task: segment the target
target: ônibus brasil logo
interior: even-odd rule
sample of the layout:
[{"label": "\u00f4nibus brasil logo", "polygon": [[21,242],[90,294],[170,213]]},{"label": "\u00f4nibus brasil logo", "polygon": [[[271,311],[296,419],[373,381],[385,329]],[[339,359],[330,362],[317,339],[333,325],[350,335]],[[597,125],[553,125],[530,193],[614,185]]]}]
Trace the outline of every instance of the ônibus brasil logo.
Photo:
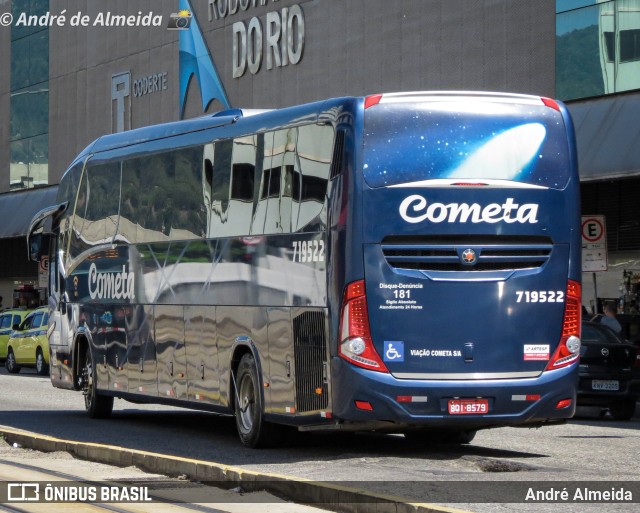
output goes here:
[{"label": "\u00f4nibus brasil logo", "polygon": [[88,282],[89,292],[91,299],[128,299],[133,300],[135,295],[135,284],[133,272],[127,272],[124,264],[121,272],[98,272],[96,264],[92,263],[89,270]]},{"label": "\u00f4nibus brasil logo", "polygon": [[450,223],[459,222],[464,223],[468,222],[475,223],[497,223],[503,221],[507,223],[527,223],[534,224],[538,222],[537,215],[539,205],[531,203],[521,204],[515,203],[513,198],[507,198],[503,204],[493,203],[483,206],[477,203],[470,204],[466,203],[434,203],[428,204],[427,199],[420,195],[411,195],[402,201],[399,208],[400,215],[407,223],[416,223],[427,221],[434,223],[446,222]]}]

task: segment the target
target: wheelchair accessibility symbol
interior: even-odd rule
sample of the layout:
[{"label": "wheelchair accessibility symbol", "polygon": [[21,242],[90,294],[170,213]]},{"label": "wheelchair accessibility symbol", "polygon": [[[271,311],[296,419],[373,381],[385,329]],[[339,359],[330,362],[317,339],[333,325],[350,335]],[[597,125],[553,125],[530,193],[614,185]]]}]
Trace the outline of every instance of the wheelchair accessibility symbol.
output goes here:
[{"label": "wheelchair accessibility symbol", "polygon": [[404,362],[404,342],[400,341],[384,341],[384,355],[383,360],[386,362]]}]

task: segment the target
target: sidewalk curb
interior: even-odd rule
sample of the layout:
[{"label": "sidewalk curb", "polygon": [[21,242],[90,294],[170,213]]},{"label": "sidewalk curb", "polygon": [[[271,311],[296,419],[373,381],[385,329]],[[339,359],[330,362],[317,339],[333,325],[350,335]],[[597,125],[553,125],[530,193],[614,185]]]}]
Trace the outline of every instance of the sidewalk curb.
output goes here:
[{"label": "sidewalk curb", "polygon": [[347,513],[469,513],[462,510],[443,507],[422,503],[408,503],[400,497],[371,493],[365,490],[329,483],[312,481],[274,473],[262,473],[222,464],[107,445],[66,440],[59,439],[31,432],[0,426],[0,434],[8,443],[43,452],[66,452],[80,459],[122,467],[135,466],[144,471],[171,476],[186,476],[191,481],[223,483],[230,487],[239,486],[248,491],[264,490],[279,495],[283,495],[293,501]]}]

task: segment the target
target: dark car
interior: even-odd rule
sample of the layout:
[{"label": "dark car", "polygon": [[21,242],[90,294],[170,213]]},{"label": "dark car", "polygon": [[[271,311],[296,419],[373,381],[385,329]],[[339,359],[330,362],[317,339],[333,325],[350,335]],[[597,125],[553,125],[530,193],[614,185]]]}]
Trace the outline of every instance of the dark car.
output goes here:
[{"label": "dark car", "polygon": [[581,406],[598,406],[608,409],[611,415],[618,420],[628,420],[633,417],[637,398],[640,394],[640,362],[638,358],[639,348],[635,345],[627,342],[607,326],[592,322],[582,322],[582,342],[579,372],[579,382],[577,404]]}]

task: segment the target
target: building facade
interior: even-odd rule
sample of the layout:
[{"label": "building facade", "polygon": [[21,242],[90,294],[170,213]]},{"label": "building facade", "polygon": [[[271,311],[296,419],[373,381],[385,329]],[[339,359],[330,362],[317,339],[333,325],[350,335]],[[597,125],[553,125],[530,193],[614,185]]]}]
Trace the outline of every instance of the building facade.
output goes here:
[{"label": "building facade", "polygon": [[[640,46],[640,25],[632,15],[640,0],[591,1],[585,0],[361,0],[152,0],[99,2],[75,0],[0,0],[0,66],[11,73],[0,73],[0,213],[10,213],[20,220],[12,230],[0,230],[0,244],[9,251],[0,252],[0,294],[6,297],[17,283],[37,283],[37,265],[8,261],[8,254],[26,253],[23,236],[31,216],[44,205],[75,155],[100,135],[211,113],[230,107],[276,108],[330,97],[413,90],[464,90],[507,91],[567,99],[576,119],[586,214],[606,209],[609,236],[619,240],[621,232],[631,231],[624,207],[610,222],[611,200],[637,187],[635,175],[640,176],[640,154],[628,148],[615,164],[606,155],[626,144],[615,131],[635,139],[625,117],[630,104],[640,104],[640,74],[634,74],[631,65]],[[611,251],[640,251],[640,237],[636,240]],[[28,197],[25,208],[9,210],[17,197]],[[607,117],[607,132],[602,128],[594,113]],[[11,13],[11,23],[5,24],[1,13]]]}]

